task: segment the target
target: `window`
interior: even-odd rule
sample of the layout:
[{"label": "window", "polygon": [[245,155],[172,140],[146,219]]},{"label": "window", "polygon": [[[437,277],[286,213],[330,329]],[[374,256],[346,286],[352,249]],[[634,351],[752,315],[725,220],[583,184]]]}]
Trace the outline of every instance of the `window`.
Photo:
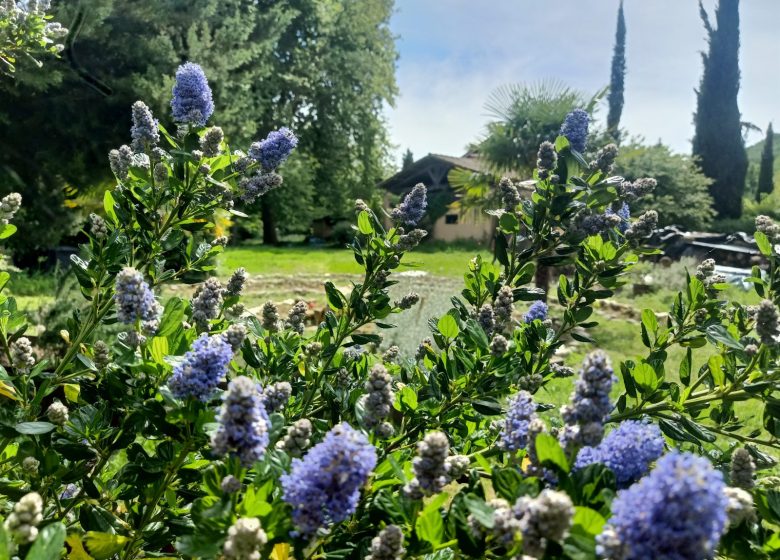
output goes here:
[{"label": "window", "polygon": [[458,222],[458,214],[447,214],[445,217],[445,224],[457,224]]}]

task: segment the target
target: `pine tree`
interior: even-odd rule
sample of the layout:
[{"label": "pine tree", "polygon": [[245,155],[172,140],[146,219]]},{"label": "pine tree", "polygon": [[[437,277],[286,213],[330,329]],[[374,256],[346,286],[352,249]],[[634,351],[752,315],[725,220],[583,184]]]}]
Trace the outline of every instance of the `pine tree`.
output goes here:
[{"label": "pine tree", "polygon": [[760,162],[760,166],[757,190],[756,193],[756,200],[760,201],[761,195],[771,193],[774,188],[774,162],[773,139],[774,136],[772,124],[769,123],[767,130]]},{"label": "pine tree", "polygon": [[738,55],[740,43],[739,36],[739,0],[720,0],[715,12],[717,27],[713,28],[700,1],[700,13],[708,35],[709,53],[703,53],[703,74],[697,94],[697,110],[694,118],[695,134],[693,141],[693,153],[697,158],[704,173],[714,181],[711,189],[718,218],[739,218],[742,212],[742,203],[748,162],[742,134],[741,118],[737,100],[740,78]]},{"label": "pine tree", "polygon": [[615,42],[612,61],[611,72],[610,87],[608,97],[608,103],[609,109],[607,119],[607,125],[609,133],[617,140],[619,137],[619,125],[624,103],[624,86],[626,67],[625,50],[626,30],[622,0],[621,0],[618,12]]},{"label": "pine tree", "polygon": [[407,149],[403,155],[401,169],[404,170],[410,167],[414,162],[414,158],[413,154],[410,149]]}]

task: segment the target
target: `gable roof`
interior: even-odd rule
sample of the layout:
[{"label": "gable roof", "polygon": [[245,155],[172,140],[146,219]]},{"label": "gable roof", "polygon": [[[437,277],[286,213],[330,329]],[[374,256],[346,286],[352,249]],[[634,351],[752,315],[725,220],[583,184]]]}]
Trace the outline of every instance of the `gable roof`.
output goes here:
[{"label": "gable roof", "polygon": [[483,160],[472,153],[468,153],[460,157],[450,156],[439,154],[429,154],[414,162],[407,168],[378,183],[378,187],[400,194],[419,182],[423,183],[432,190],[438,190],[449,186],[445,176],[453,167],[479,173],[486,173],[491,171],[490,166]]}]

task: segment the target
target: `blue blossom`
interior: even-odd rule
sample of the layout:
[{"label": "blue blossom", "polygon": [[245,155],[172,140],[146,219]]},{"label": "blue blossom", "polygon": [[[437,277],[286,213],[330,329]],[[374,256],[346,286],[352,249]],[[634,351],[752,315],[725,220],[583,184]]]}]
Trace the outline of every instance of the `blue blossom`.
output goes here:
[{"label": "blue blossom", "polygon": [[228,366],[233,356],[233,350],[220,334],[209,337],[207,333],[203,333],[200,337],[193,342],[191,350],[186,353],[182,361],[174,367],[173,374],[169,382],[169,387],[176,398],[183,399],[190,397],[196,398],[204,402],[208,400],[219,383],[226,375]]},{"label": "blue blossom", "polygon": [[321,527],[347,519],[356,509],[360,495],[360,489],[366,482],[377,461],[376,449],[369,443],[365,435],[355,430],[347,422],[336,426],[301,459],[293,459],[290,473],[280,477],[283,493],[283,500],[292,506],[294,523],[302,534],[311,534]]},{"label": "blue blossom", "polygon": [[546,303],[542,301],[535,301],[529,308],[525,315],[523,319],[525,323],[530,323],[537,319],[543,321],[547,319],[548,307]]},{"label": "blue blossom", "polygon": [[526,391],[520,391],[510,399],[505,419],[503,423],[500,435],[503,447],[508,450],[515,451],[527,448],[529,441],[529,429],[532,421],[537,418],[536,410],[537,406],[533,399],[532,395]]},{"label": "blue blossom", "polygon": [[62,500],[71,499],[75,497],[79,489],[74,483],[70,483],[65,486],[58,499]]},{"label": "blue blossom", "polygon": [[605,212],[605,216],[611,216],[615,215],[620,218],[620,222],[618,228],[621,233],[625,233],[629,226],[630,214],[630,208],[627,203],[623,202],[622,206],[617,210],[619,211],[615,212],[609,206]]},{"label": "blue blossom", "polygon": [[139,320],[149,324],[157,321],[160,311],[159,306],[149,285],[144,281],[141,273],[130,267],[123,269],[117,276],[115,282],[115,293],[114,298],[117,305],[117,319],[123,324],[132,324]]},{"label": "blue blossom", "polygon": [[405,197],[399,206],[391,211],[391,217],[397,221],[414,227],[424,217],[427,206],[427,190],[424,184],[418,183]]},{"label": "blue blossom", "polygon": [[159,142],[160,138],[158,127],[158,122],[147,105],[141,101],[136,101],[132,107],[132,122],[131,133],[133,150],[137,152],[143,152],[146,147],[153,147]]},{"label": "blue blossom", "polygon": [[597,445],[603,437],[603,424],[612,409],[612,403],[610,399],[610,392],[613,384],[616,380],[613,370],[605,353],[596,350],[585,358],[574,388],[570,403],[561,408],[561,414],[566,425],[561,431],[559,437],[562,444],[568,448],[575,445]]},{"label": "blue blossom", "polygon": [[573,150],[581,153],[585,151],[588,129],[590,118],[587,112],[581,109],[575,109],[566,115],[560,130],[560,135],[565,136],[569,141],[570,145]]},{"label": "blue blossom", "polygon": [[612,516],[597,539],[597,554],[612,560],[700,560],[713,557],[715,549],[727,523],[726,508],[728,504],[722,474],[714,469],[707,459],[692,454],[674,451],[661,458],[651,473],[629,488],[619,492],[612,504]]},{"label": "blue blossom", "polygon": [[219,420],[219,427],[211,442],[214,452],[219,456],[224,456],[232,452],[238,456],[244,466],[248,467],[258,460],[262,458],[269,443],[269,421],[260,390],[255,382],[246,376],[239,376],[230,382],[228,390],[223,399],[223,403]]},{"label": "blue blossom", "polygon": [[253,159],[259,162],[265,171],[270,172],[286,161],[289,156],[298,143],[298,139],[294,133],[287,127],[283,127],[275,131],[270,132],[265,139],[254,143],[250,147],[248,155]]},{"label": "blue blossom", "polygon": [[344,358],[350,361],[356,361],[360,359],[364,355],[365,351],[362,345],[358,344],[344,348]]},{"label": "blue blossom", "polygon": [[173,95],[171,103],[173,119],[178,123],[205,125],[214,110],[213,96],[203,69],[197,64],[188,62],[178,67],[176,74],[176,80],[172,91]]},{"label": "blue blossom", "polygon": [[580,450],[575,463],[575,468],[580,469],[592,464],[599,463],[604,465],[614,473],[619,487],[625,487],[639,479],[648,472],[650,465],[662,455],[664,447],[664,440],[660,430],[655,424],[641,421],[626,421],[621,423],[605,437],[603,441],[596,447],[585,447]]}]

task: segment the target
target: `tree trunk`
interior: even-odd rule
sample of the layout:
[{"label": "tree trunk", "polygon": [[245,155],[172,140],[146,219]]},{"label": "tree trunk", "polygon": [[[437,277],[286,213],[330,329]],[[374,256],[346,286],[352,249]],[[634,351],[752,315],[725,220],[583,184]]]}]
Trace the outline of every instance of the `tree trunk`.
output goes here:
[{"label": "tree trunk", "polygon": [[261,199],[261,214],[263,226],[263,244],[268,245],[279,245],[279,239],[276,224],[276,220],[267,198]]}]

